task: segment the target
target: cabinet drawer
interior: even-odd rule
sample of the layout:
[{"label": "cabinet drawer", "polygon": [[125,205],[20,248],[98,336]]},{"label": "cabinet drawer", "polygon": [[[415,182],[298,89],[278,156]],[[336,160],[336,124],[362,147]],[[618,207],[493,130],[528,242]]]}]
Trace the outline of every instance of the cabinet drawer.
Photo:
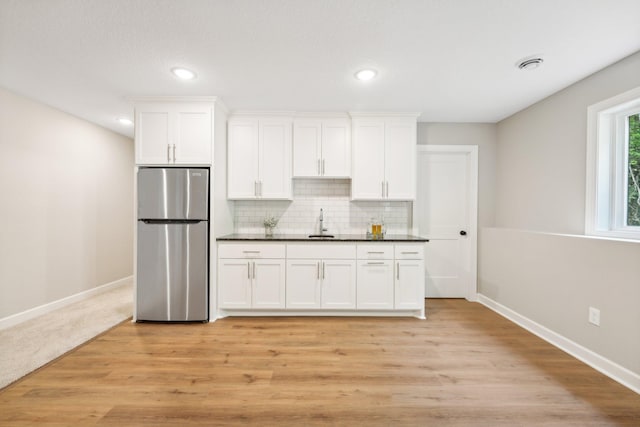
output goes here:
[{"label": "cabinet drawer", "polygon": [[218,258],[285,258],[285,244],[243,244],[220,244],[218,247]]},{"label": "cabinet drawer", "polygon": [[320,243],[298,244],[291,244],[287,245],[287,259],[356,259],[356,248],[355,244],[335,244],[324,242]]},{"label": "cabinet drawer", "polygon": [[395,247],[395,259],[424,259],[424,244],[396,244]]},{"label": "cabinet drawer", "polygon": [[357,258],[366,260],[367,259],[393,259],[394,255],[393,248],[393,244],[386,244],[380,243],[378,244],[365,244],[357,246]]}]

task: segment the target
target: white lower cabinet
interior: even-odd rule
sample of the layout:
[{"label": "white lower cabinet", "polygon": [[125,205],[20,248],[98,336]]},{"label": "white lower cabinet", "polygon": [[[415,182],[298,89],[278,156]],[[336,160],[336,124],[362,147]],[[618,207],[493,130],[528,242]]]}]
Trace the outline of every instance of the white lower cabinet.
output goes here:
[{"label": "white lower cabinet", "polygon": [[395,309],[424,309],[425,270],[424,261],[424,245],[417,245],[397,244],[394,248],[394,257],[396,261],[395,284]]},{"label": "white lower cabinet", "polygon": [[288,260],[286,272],[287,276],[286,308],[312,309],[321,307],[320,278],[319,274],[320,262],[316,260]]},{"label": "white lower cabinet", "polygon": [[322,260],[322,265],[321,308],[334,309],[356,309],[356,264],[355,260]]},{"label": "white lower cabinet", "polygon": [[388,310],[394,308],[394,282],[393,278],[394,270],[393,260],[373,261],[358,260],[357,305],[357,309]]},{"label": "white lower cabinet", "polygon": [[395,291],[395,309],[421,309],[424,305],[424,287],[425,273],[423,260],[398,260],[396,264]]},{"label": "white lower cabinet", "polygon": [[223,308],[251,308],[251,261],[244,259],[220,259],[218,263],[218,290],[219,306]]},{"label": "white lower cabinet", "polygon": [[[284,245],[220,245],[219,250],[218,273],[218,304],[221,309],[280,309],[285,307],[285,274]],[[222,258],[222,256],[241,256],[245,258]],[[280,256],[283,258],[261,258],[264,256]]]},{"label": "white lower cabinet", "polygon": [[365,310],[390,310],[394,308],[394,279],[393,244],[376,243],[378,244],[360,244],[357,248],[358,265],[357,278],[357,308]]},{"label": "white lower cabinet", "polygon": [[[356,309],[356,276],[355,245],[335,245],[319,243],[321,244],[300,245],[296,244],[288,245],[286,299],[286,309]],[[330,256],[339,257],[333,259],[324,257]]]},{"label": "white lower cabinet", "polygon": [[253,308],[285,308],[285,291],[286,287],[285,275],[286,273],[284,260],[266,260],[258,259],[253,262],[252,304]]},{"label": "white lower cabinet", "polygon": [[398,244],[379,242],[367,244],[314,242],[309,243],[269,244],[220,244],[218,254],[218,306],[225,315],[241,309],[237,314],[246,313],[247,309],[274,310],[273,314],[285,314],[292,311],[302,315],[306,309],[311,314],[320,314],[323,309],[329,313],[337,310],[349,314],[357,315],[358,311],[395,313],[424,318],[424,245],[420,243]]}]

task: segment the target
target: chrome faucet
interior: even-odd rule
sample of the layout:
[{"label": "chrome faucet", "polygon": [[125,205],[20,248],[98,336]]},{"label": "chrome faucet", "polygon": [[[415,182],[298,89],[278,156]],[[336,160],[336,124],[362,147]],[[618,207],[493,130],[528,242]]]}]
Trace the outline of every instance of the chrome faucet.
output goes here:
[{"label": "chrome faucet", "polygon": [[323,235],[325,231],[328,231],[328,229],[323,227],[325,226],[323,224],[324,218],[323,214],[323,210],[321,207],[320,212],[319,223],[320,225],[319,230],[319,234],[322,235]]}]

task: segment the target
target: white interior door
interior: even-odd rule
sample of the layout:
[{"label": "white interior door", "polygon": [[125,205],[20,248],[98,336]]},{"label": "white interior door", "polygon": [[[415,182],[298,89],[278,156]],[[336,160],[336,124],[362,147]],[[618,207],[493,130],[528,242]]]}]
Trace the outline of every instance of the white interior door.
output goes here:
[{"label": "white interior door", "polygon": [[477,146],[418,146],[418,193],[414,209],[414,221],[420,235],[430,240],[426,245],[425,258],[426,279],[425,284],[425,297],[462,298],[476,300],[477,261]]}]

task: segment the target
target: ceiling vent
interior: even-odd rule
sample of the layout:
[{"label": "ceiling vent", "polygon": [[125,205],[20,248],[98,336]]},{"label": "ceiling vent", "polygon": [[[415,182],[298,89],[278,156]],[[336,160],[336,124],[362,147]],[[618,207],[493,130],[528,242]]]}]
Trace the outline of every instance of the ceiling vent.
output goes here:
[{"label": "ceiling vent", "polygon": [[534,57],[536,58],[529,58],[522,61],[517,65],[519,69],[526,70],[531,70],[537,68],[543,63],[543,59],[539,57]]}]

